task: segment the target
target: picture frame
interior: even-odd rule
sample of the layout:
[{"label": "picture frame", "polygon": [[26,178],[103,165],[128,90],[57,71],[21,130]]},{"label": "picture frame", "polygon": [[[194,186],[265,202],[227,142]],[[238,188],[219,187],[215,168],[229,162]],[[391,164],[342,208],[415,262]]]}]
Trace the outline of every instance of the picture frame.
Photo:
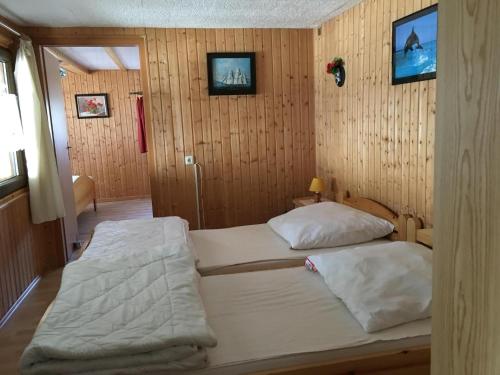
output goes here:
[{"label": "picture frame", "polygon": [[438,3],[428,7],[393,22],[392,29],[392,85],[395,85],[432,79],[436,79],[437,51],[438,9]]},{"label": "picture frame", "polygon": [[105,118],[110,117],[108,102],[108,93],[99,93],[97,94],[76,94],[75,97],[77,111],[77,115],[78,119]]},{"label": "picture frame", "polygon": [[210,96],[225,95],[256,95],[256,80],[255,57],[255,52],[227,52],[221,53],[207,53],[208,85],[208,92]]}]

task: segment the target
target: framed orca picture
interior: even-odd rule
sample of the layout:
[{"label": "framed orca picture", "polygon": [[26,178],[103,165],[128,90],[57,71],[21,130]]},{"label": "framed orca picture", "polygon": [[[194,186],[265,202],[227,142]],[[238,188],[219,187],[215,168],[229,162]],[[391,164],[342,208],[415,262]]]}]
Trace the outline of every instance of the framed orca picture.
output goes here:
[{"label": "framed orca picture", "polygon": [[208,87],[209,95],[256,95],[255,52],[233,52],[231,53],[207,53],[208,79]]},{"label": "framed orca picture", "polygon": [[392,84],[394,85],[419,81],[432,79],[436,79],[437,45],[438,17],[438,5],[436,4],[393,22],[392,53]]}]

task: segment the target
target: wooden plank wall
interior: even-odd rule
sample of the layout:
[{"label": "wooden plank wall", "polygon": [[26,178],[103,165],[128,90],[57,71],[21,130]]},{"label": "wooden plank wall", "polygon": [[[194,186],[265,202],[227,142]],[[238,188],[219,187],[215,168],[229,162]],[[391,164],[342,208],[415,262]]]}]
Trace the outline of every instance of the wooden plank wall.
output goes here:
[{"label": "wooden plank wall", "polygon": [[[329,180],[334,176],[340,189],[347,189],[354,195],[366,196],[381,202],[397,212],[414,214],[423,219],[427,226],[432,225],[436,80],[392,86],[391,79],[392,22],[416,11],[431,5],[434,0],[366,0],[322,25],[320,36],[316,30],[314,46],[315,81],[316,145],[318,174]],[[345,85],[340,89],[335,85],[334,76],[325,74],[326,64],[336,56],[344,57],[347,77]]]},{"label": "wooden plank wall", "polygon": [[492,375],[500,374],[500,327],[498,320],[500,313],[500,250],[500,138],[499,134],[500,114],[500,78],[498,64],[500,57],[500,2],[496,0],[441,0],[439,7],[439,30],[437,114],[436,141],[436,208],[434,237],[432,324],[432,375],[467,375],[471,374]]},{"label": "wooden plank wall", "polygon": [[[62,82],[68,128],[69,143],[71,147],[70,154],[72,170],[74,175],[85,175],[92,176],[96,183],[96,193],[98,201],[105,201],[145,197],[150,196],[150,190],[146,154],[141,154],[138,148],[135,105],[137,96],[130,96],[129,92],[142,91],[139,71],[128,71],[110,70],[94,72],[90,74],[76,74],[69,72]],[[107,118],[93,119],[78,119],[75,98],[75,94],[86,94],[89,93],[107,93],[111,117]]]},{"label": "wooden plank wall", "polygon": [[60,224],[58,220],[38,225],[31,224],[28,193],[26,189],[22,189],[0,200],[0,320],[14,304],[28,286],[37,276],[64,264],[64,256]]},{"label": "wooden plank wall", "polygon": [[[29,207],[29,198],[27,189],[22,189],[0,199],[0,322],[4,319],[6,314],[33,280],[38,276],[63,265],[65,261],[60,219],[39,225],[32,225]],[[17,48],[17,39],[0,27],[0,47],[9,48],[15,56]]]},{"label": "wooden plank wall", "polygon": [[[211,228],[262,222],[292,207],[292,198],[306,194],[309,183],[315,172],[315,152],[313,56],[313,31],[306,29],[139,29],[107,28],[30,28],[26,30],[38,42],[47,37],[66,37],[81,41],[84,37],[109,36],[115,38],[120,36],[137,35],[146,37],[152,117],[154,164],[153,173],[150,177],[154,214],[158,216],[179,215],[188,219],[194,228],[196,223],[193,169],[184,165],[184,155],[194,154],[203,166],[203,205],[205,209],[205,226]],[[255,51],[257,55],[257,96],[209,97],[207,89],[206,53],[218,51]]]}]

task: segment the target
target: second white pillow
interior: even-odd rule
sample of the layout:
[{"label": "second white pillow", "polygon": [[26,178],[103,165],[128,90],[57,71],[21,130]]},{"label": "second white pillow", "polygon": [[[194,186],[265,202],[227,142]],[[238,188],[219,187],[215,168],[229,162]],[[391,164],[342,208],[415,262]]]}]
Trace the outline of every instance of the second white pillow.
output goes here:
[{"label": "second white pillow", "polygon": [[327,248],[360,243],[383,237],[391,233],[394,229],[393,224],[383,219],[345,205],[332,202],[324,202],[298,208],[271,219],[268,222],[272,229],[289,243],[292,249],[300,249]]},{"label": "second white pillow", "polygon": [[411,321],[430,317],[431,313],[432,291],[432,251],[419,244],[406,242],[393,242],[391,243],[350,249],[333,253],[316,255],[307,257],[309,264],[322,275],[325,282],[334,295],[341,299],[366,332],[370,333]]}]

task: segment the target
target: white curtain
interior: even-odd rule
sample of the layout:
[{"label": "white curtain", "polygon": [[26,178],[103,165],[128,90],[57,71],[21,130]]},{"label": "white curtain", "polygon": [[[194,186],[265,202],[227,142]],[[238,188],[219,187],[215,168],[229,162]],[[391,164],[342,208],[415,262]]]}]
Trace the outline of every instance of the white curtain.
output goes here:
[{"label": "white curtain", "polygon": [[31,41],[22,39],[17,53],[15,70],[15,74],[21,117],[25,140],[25,149],[30,197],[30,204],[33,223],[37,224],[56,219],[64,216],[64,206],[50,129],[36,63],[35,55]]}]

